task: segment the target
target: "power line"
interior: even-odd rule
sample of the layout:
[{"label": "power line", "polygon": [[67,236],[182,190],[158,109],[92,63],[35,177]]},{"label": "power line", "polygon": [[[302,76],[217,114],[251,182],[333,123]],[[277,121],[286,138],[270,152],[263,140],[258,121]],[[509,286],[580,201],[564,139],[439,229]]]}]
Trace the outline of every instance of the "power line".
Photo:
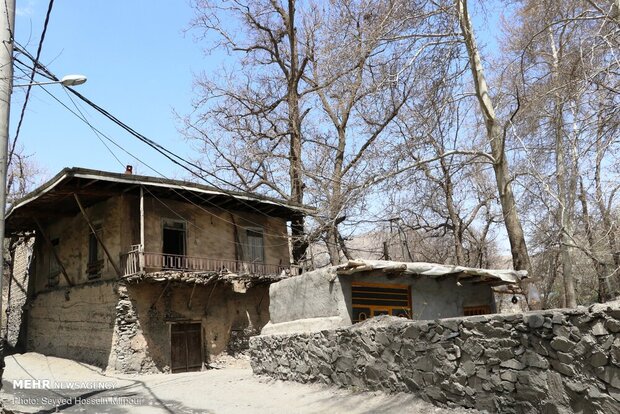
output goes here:
[{"label": "power line", "polygon": [[[189,161],[173,152],[151,139],[139,133],[103,108],[99,106],[78,92],[71,88],[66,88],[74,95],[136,138],[145,143],[175,164],[181,167],[202,180],[211,186],[226,194],[236,198],[236,195],[228,190],[217,185],[211,182],[203,175],[199,174],[187,165],[195,168],[216,179],[226,184],[234,187],[240,191],[246,193],[241,187],[221,178],[198,165]],[[43,71],[45,76],[52,80],[58,81],[58,78],[41,63],[35,60],[35,58],[21,46],[17,45],[18,49],[34,63],[34,67]],[[266,217],[272,217],[241,199],[238,200],[249,208]],[[276,200],[270,200],[278,204],[290,208],[290,206]]]},{"label": "power line", "polygon": [[10,165],[20,132],[29,98],[36,71],[37,63],[40,59],[43,44],[46,34],[54,1],[55,0],[50,0],[49,3],[41,35],[37,49],[34,66],[31,71],[29,83],[26,92],[25,99],[21,109],[20,117],[17,125],[16,132],[11,145],[7,159],[7,164]]},{"label": "power line", "polygon": [[[72,88],[66,88],[74,95],[123,129],[131,135],[150,146],[172,162],[208,184],[220,190],[224,191],[202,175],[188,167],[191,167],[215,179],[240,191],[245,191],[240,186],[218,176],[198,165],[180,156],[162,145],[138,132],[109,112]],[[32,61],[35,67],[44,71],[47,76],[50,80],[58,81],[59,79],[40,62],[22,47],[18,45],[17,48]]]},{"label": "power line", "polygon": [[[41,86],[43,90],[57,102],[79,119],[91,128],[91,129],[116,159],[120,162],[121,166],[125,166],[107,145],[102,141],[101,137],[103,137],[124,152],[159,175],[163,178],[168,179],[165,175],[145,162],[141,159],[124,148],[114,140],[91,124],[77,107],[79,114],[69,107],[54,95],[45,87]],[[206,209],[202,206],[196,203],[175,189],[170,189],[176,194],[183,199],[219,220],[237,227],[237,224],[232,221],[227,220]],[[220,206],[213,202],[198,195],[196,196],[204,202],[211,205],[216,208],[226,212],[258,227],[264,227],[262,223],[257,223]],[[147,189],[148,192],[163,205],[170,210],[176,215],[200,229],[197,225],[185,218],[179,213],[175,211],[165,203],[156,197]],[[264,235],[276,238],[288,239],[288,236],[263,231]],[[289,243],[271,244],[271,246],[281,246]],[[15,60],[20,64],[30,68],[18,59]],[[23,69],[19,67],[17,68],[25,73]],[[72,100],[75,106],[77,104]]]}]

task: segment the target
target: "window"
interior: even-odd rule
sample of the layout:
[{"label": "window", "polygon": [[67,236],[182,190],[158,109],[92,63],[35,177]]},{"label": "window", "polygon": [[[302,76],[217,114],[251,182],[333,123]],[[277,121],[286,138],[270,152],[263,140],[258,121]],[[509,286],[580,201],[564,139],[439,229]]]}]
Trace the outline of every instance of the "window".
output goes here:
[{"label": "window", "polygon": [[87,273],[89,279],[100,277],[104,262],[103,257],[103,250],[96,237],[103,238],[103,231],[101,223],[93,225],[96,235],[92,231],[89,233],[88,246],[88,260]]},{"label": "window", "polygon": [[466,316],[484,315],[489,314],[491,313],[490,306],[488,305],[482,305],[480,306],[472,306],[464,307],[463,310],[463,315]]},{"label": "window", "polygon": [[360,322],[371,317],[381,315],[389,315],[410,318],[412,314],[411,301],[409,286],[405,285],[379,284],[367,283],[352,283],[352,319],[354,323]]},{"label": "window", "polygon": [[167,219],[163,221],[163,238],[162,251],[164,259],[163,267],[169,269],[177,269],[187,267],[184,266],[186,251],[186,225],[184,221]]},{"label": "window", "polygon": [[55,286],[59,284],[59,276],[61,272],[59,263],[55,256],[54,251],[59,245],[59,240],[60,239],[56,238],[51,240],[51,245],[49,248],[49,265],[48,284],[50,287]]},{"label": "window", "polygon": [[246,233],[247,241],[248,248],[247,249],[248,260],[252,263],[264,263],[264,251],[263,230],[259,228],[255,228],[253,229],[247,229]]}]

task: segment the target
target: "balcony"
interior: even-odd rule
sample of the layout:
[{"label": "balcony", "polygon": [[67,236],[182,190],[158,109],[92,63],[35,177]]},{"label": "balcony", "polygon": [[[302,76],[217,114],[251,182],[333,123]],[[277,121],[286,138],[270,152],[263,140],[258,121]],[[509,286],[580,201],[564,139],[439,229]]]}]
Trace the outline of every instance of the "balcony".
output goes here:
[{"label": "balcony", "polygon": [[121,255],[121,270],[124,276],[129,276],[141,273],[149,273],[167,271],[192,272],[216,272],[255,275],[276,275],[286,272],[292,275],[299,275],[299,268],[289,265],[269,264],[263,263],[218,259],[180,255],[175,255],[159,253],[143,252],[140,245],[135,245],[130,252]]}]

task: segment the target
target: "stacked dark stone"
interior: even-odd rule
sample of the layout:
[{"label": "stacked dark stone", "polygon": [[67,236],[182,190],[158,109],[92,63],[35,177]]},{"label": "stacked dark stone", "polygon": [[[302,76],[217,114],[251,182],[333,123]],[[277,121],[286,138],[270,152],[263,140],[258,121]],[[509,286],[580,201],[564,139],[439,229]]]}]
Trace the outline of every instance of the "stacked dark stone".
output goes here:
[{"label": "stacked dark stone", "polygon": [[503,413],[569,413],[573,412],[596,413],[620,413],[620,301],[583,308],[532,312],[524,314],[490,315],[432,321],[410,321],[388,316],[381,316],[348,328],[301,334],[258,336],[250,339],[251,360],[254,373],[281,379],[302,382],[319,382],[360,389],[415,393],[425,400],[444,406],[459,406]]}]

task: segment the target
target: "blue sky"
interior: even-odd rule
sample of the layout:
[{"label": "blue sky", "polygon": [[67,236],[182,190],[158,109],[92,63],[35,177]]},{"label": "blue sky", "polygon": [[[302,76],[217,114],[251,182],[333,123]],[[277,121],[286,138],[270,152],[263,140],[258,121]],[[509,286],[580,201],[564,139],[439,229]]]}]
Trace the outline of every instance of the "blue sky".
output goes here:
[{"label": "blue sky", "polygon": [[[156,1],[148,0],[113,1],[60,0],[55,2],[42,51],[41,61],[57,76],[78,73],[88,76],[88,82],[76,88],[87,97],[145,135],[183,155],[191,155],[190,145],[180,138],[173,110],[185,115],[191,108],[193,73],[215,68],[214,60],[206,58],[192,33],[184,34],[194,13],[186,1]],[[48,177],[67,166],[77,166],[121,172],[123,168],[99,140],[89,127],[56,102],[39,87],[33,87],[20,136],[19,142]],[[92,110],[81,105],[81,110],[93,125],[104,132],[143,161],[171,178],[184,176],[181,170]],[[16,40],[35,55],[48,4],[47,0],[17,0],[16,27]],[[11,138],[13,137],[26,88],[15,88],[12,101]],[[123,164],[132,164],[139,174],[158,175],[149,168],[116,148],[111,147]],[[60,85],[51,85],[46,89],[73,108],[72,104]],[[16,69],[16,76],[22,74]]]},{"label": "blue sky", "polygon": [[[190,144],[182,139],[177,129],[178,123],[173,113],[187,114],[191,109],[193,74],[219,68],[221,55],[204,56],[201,44],[195,41],[195,32],[186,33],[194,13],[188,1],[115,0],[57,0],[54,5],[43,48],[41,61],[58,76],[77,73],[87,75],[88,83],[78,87],[79,92],[106,109],[139,132],[186,157],[195,157]],[[122,171],[125,164],[132,164],[136,173],[158,176],[148,165],[167,176],[177,178],[188,177],[185,172],[90,109],[79,107],[93,125],[138,157],[141,162],[111,146],[120,163],[101,142],[90,128],[38,87],[33,87],[19,142],[48,178],[64,167],[77,166],[113,171]],[[16,40],[35,55],[48,4],[48,0],[17,0]],[[26,88],[14,88],[11,127],[13,137]],[[46,88],[73,109],[73,104],[59,85],[53,85]],[[478,35],[482,43],[495,47],[493,39],[480,29]],[[494,25],[486,19],[475,19],[474,23],[481,29]],[[487,10],[491,16],[497,15],[497,3],[495,7]]]}]

